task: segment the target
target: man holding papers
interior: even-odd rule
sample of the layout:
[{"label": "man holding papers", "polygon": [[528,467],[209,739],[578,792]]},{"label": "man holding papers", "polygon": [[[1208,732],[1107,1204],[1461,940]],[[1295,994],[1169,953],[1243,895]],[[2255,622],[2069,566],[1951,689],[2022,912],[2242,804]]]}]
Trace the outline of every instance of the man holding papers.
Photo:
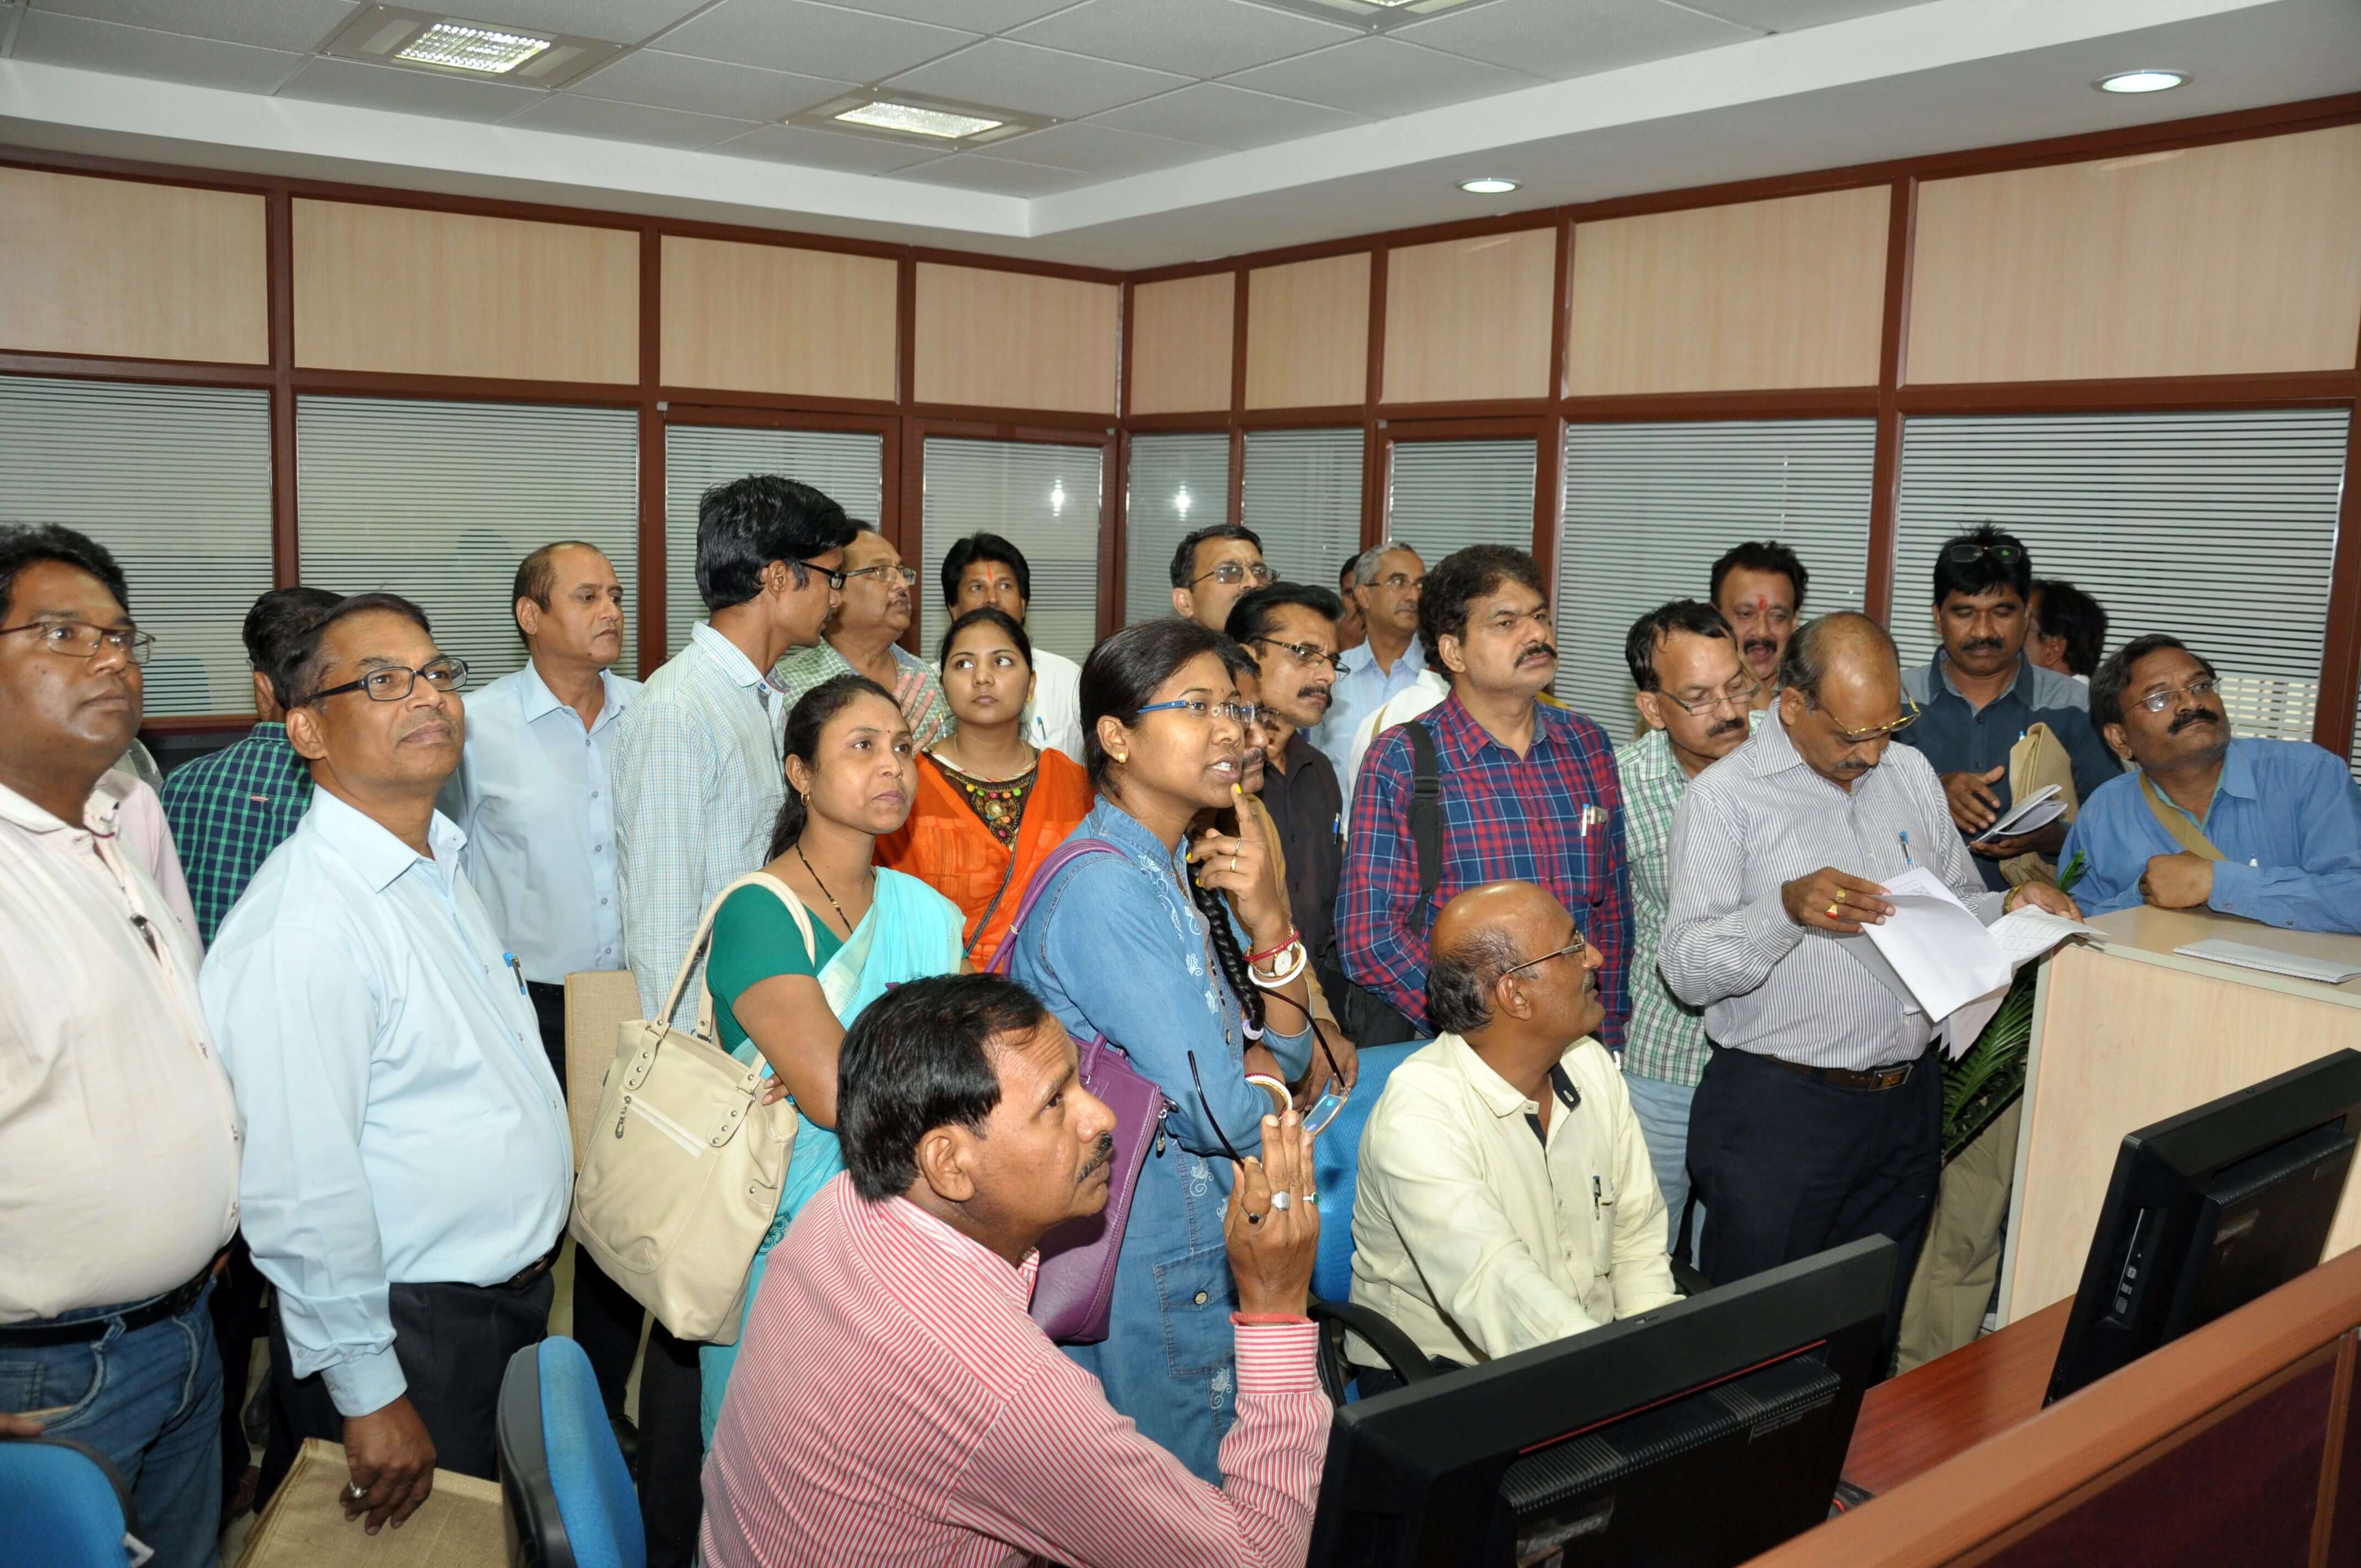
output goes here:
[{"label": "man holding papers", "polygon": [[1657,967],[1675,995],[1703,1008],[1712,1052],[1693,1102],[1689,1164],[1706,1215],[1700,1263],[1707,1276],[1723,1284],[1869,1234],[1888,1234],[1902,1246],[1886,1326],[1891,1341],[1932,1202],[1940,1165],[1941,1083],[1927,1049],[1938,1021],[1888,982],[1863,931],[1894,912],[1884,886],[1922,866],[1984,926],[2022,904],[2077,916],[2074,902],[2043,883],[2004,895],[1985,889],[1952,822],[1943,787],[1923,755],[1889,743],[1911,719],[1892,638],[1866,616],[1842,612],[1813,621],[1796,633],[1783,657],[1775,713],[1747,743],[1693,779],[1675,815],[1670,905]]}]

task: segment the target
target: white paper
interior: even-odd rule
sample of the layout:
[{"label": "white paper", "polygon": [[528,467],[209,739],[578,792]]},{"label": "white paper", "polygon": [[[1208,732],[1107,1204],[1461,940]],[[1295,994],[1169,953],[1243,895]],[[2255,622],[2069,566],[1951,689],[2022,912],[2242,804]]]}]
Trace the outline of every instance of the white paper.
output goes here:
[{"label": "white paper", "polygon": [[1866,927],[1864,931],[1930,1019],[1940,1020],[1996,987],[2005,987],[2013,971],[2010,960],[1974,914],[1927,868],[1915,867],[1888,882],[1882,896],[1894,910],[1883,923]]},{"label": "white paper", "polygon": [[2337,985],[2361,975],[2361,969],[2329,959],[2292,955],[2218,938],[2177,947],[2174,952],[2289,977],[2310,980]]},{"label": "white paper", "polygon": [[2015,804],[2010,812],[1975,838],[1974,842],[1984,842],[1998,839],[2015,837],[2039,830],[2063,816],[2066,809],[2059,784],[2046,786]]},{"label": "white paper", "polygon": [[[2027,905],[2004,916],[1986,930],[2010,962],[2013,983],[2014,973],[2068,938],[2079,935],[2100,936],[2095,927]],[[1982,1033],[2007,996],[2011,981],[1963,1004],[1943,1022],[1941,1033],[1947,1053],[1953,1060],[1964,1053]]]}]

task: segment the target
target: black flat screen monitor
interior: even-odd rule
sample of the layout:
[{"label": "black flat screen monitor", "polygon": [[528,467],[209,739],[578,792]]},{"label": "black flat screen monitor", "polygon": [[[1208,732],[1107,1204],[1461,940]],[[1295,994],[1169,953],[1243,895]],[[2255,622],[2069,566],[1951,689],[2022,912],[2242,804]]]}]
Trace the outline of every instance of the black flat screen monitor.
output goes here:
[{"label": "black flat screen monitor", "polygon": [[1879,1347],[1896,1252],[1893,1243],[1877,1236],[1610,1325],[1341,1408],[1334,1423],[1310,1553],[1311,1568],[1586,1568],[1643,1563],[1661,1568],[1715,1568],[1745,1561],[1826,1519]]},{"label": "black flat screen monitor", "polygon": [[2136,1358],[2274,1289],[2319,1264],[2352,1164],[2361,1119],[2361,1053],[2345,1049],[2124,1136],[2045,1401],[2064,1398]]}]

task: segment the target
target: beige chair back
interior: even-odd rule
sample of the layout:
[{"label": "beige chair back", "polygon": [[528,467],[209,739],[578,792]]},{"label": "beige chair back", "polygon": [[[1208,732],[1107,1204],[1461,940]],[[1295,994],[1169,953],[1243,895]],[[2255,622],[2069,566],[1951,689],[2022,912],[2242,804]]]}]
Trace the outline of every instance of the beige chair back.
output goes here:
[{"label": "beige chair back", "polygon": [[640,1016],[642,1010],[631,973],[628,970],[568,973],[565,981],[567,1081],[564,1087],[571,1122],[576,1168],[579,1170],[587,1138],[599,1105],[605,1077],[615,1060],[620,1025]]}]

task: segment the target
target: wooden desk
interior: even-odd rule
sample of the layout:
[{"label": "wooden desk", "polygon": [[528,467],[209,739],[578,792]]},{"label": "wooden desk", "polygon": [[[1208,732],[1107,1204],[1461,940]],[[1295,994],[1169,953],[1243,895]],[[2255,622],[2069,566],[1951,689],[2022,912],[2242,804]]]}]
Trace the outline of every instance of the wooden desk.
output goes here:
[{"label": "wooden desk", "polygon": [[2071,1308],[2070,1299],[1870,1389],[1864,1399],[1841,1474],[1845,1481],[1873,1494],[1884,1493],[1982,1442],[2023,1422],[2039,1411]]}]

